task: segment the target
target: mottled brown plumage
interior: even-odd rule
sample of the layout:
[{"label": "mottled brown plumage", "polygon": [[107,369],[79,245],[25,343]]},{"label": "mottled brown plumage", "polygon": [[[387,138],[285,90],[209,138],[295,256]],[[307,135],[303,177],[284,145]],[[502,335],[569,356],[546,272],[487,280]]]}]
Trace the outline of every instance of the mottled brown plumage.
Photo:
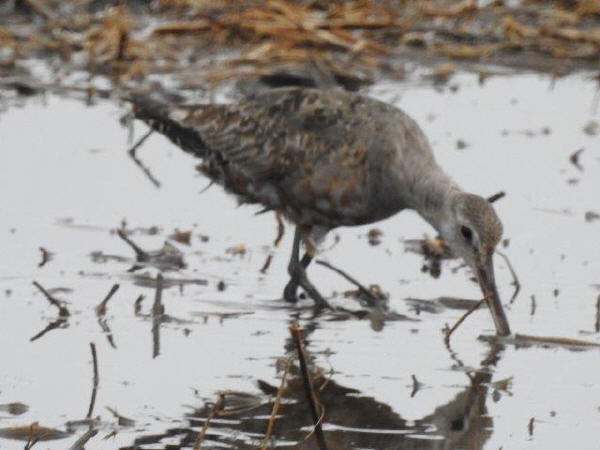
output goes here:
[{"label": "mottled brown plumage", "polygon": [[[211,104],[188,107],[163,105],[139,94],[131,96],[136,116],[169,138],[180,147],[202,159],[201,170],[209,177],[237,196],[242,202],[262,204],[265,208],[279,211],[298,226],[289,270],[292,278],[285,291],[285,298],[293,299],[298,283],[321,305],[327,304],[307,279],[303,268],[309,264],[319,240],[332,228],[370,223],[386,218],[406,208],[415,209],[441,233],[453,250],[476,270],[484,265],[491,271],[491,256],[501,234],[501,224],[492,207],[480,197],[462,192],[436,163],[427,139],[416,123],[400,109],[368,97],[343,92],[301,88],[280,88],[237,103],[223,105]],[[497,299],[495,309],[503,334],[507,334],[509,326]],[[302,239],[307,245],[308,253],[300,262],[297,249]],[[474,239],[465,243],[460,227],[468,227]],[[484,291],[495,292],[495,286],[489,285]],[[492,272],[485,280],[494,280]]]}]

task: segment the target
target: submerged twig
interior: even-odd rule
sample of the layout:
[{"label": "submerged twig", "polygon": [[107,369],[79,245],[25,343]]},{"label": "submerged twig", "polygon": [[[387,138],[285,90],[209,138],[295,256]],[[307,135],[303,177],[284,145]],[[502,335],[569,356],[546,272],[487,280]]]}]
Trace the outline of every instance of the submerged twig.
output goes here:
[{"label": "submerged twig", "polygon": [[91,427],[68,449],[71,450],[85,450],[85,446],[89,440],[95,436],[95,435],[100,431]]},{"label": "submerged twig", "polygon": [[568,347],[575,349],[600,348],[600,343],[565,337],[545,336],[535,336],[519,334],[515,334],[514,336],[508,336],[504,337],[496,336],[487,336],[485,335],[479,336],[479,339],[486,342],[512,344],[518,346],[524,346],[539,345],[543,347],[548,347],[561,346]]},{"label": "submerged twig", "polygon": [[164,278],[162,274],[158,273],[156,277],[156,286],[155,297],[152,309],[152,316],[158,316],[163,315],[165,311],[164,306],[162,303],[162,295],[164,282]]},{"label": "submerged twig", "polygon": [[516,287],[509,303],[511,304],[515,301],[518,294],[520,292],[521,286],[515,270],[514,269],[507,255],[500,251],[496,249],[496,253],[503,258],[510,272],[513,279],[512,285]]},{"label": "submerged twig", "polygon": [[37,281],[33,281],[33,285],[41,291],[42,293],[50,303],[52,305],[58,308],[60,317],[69,317],[70,313],[68,309],[63,305],[61,301],[57,299],[53,296],[40,285]]},{"label": "submerged twig", "polygon": [[165,309],[162,303],[163,277],[161,273],[159,273],[156,278],[156,287],[154,303],[152,307],[152,327],[153,349],[153,358],[156,358],[160,353],[160,326],[164,318]]},{"label": "submerged twig", "polygon": [[128,151],[129,156],[131,157],[134,162],[142,171],[155,187],[160,188],[161,184],[152,174],[149,169],[142,162],[137,156],[137,150],[147,139],[155,131],[151,128],[147,133],[142,136]]},{"label": "submerged twig", "polygon": [[136,259],[139,261],[146,261],[149,257],[148,253],[142,249],[125,234],[123,230],[117,229],[116,231],[118,236],[131,247],[134,251],[136,255]]},{"label": "submerged twig", "polygon": [[224,402],[225,396],[224,392],[220,392],[217,400],[214,404],[208,417],[207,417],[201,430],[198,434],[196,440],[194,444],[193,450],[200,450],[202,441],[203,441],[207,431],[210,423],[214,417],[218,414],[220,409],[221,409]]},{"label": "submerged twig", "polygon": [[319,402],[313,387],[311,376],[309,371],[305,352],[302,341],[301,331],[297,323],[293,323],[289,328],[291,334],[297,350],[300,367],[302,374],[306,397],[310,407],[313,418],[314,426],[314,430],[318,445],[320,450],[327,450],[328,448],[323,432],[321,424],[324,414],[324,408]]},{"label": "submerged twig", "polygon": [[485,296],[472,307],[462,315],[454,325],[450,328],[446,327],[444,340],[447,346],[449,346],[450,338],[454,331],[463,323],[466,318],[480,307],[484,303],[489,299],[489,296]]},{"label": "submerged twig", "polygon": [[112,347],[116,349],[116,345],[114,341],[112,332],[104,316],[105,316],[108,302],[119,288],[119,284],[114,284],[104,299],[100,304],[96,306],[95,311],[97,316],[98,322],[102,330],[105,334],[109,343]]},{"label": "submerged twig", "polygon": [[92,357],[93,367],[93,385],[91,397],[87,415],[86,416],[87,420],[91,418],[95,404],[96,396],[99,383],[99,375],[97,357],[96,348],[93,342],[90,345]]},{"label": "submerged twig", "polygon": [[52,330],[57,328],[61,328],[63,325],[67,324],[67,319],[63,317],[61,317],[56,320],[51,322],[42,330],[32,337],[30,338],[30,342],[34,342],[42,337],[48,332]]},{"label": "submerged twig", "polygon": [[111,347],[115,349],[117,348],[116,343],[115,343],[112,331],[109,326],[106,319],[102,317],[99,316],[97,319],[100,326],[103,332],[106,336],[108,342]]},{"label": "submerged twig", "polygon": [[287,376],[293,360],[292,356],[287,358],[283,374],[282,375],[281,382],[274,401],[266,432],[260,448],[260,450],[267,450],[269,441],[275,422],[276,418],[279,408],[282,394],[284,389]]},{"label": "submerged twig", "polygon": [[381,303],[379,299],[367,288],[355,279],[345,272],[340,269],[333,266],[329,263],[322,260],[317,260],[316,263],[322,265],[339,274],[351,283],[355,285],[363,296],[369,307],[381,307]]}]

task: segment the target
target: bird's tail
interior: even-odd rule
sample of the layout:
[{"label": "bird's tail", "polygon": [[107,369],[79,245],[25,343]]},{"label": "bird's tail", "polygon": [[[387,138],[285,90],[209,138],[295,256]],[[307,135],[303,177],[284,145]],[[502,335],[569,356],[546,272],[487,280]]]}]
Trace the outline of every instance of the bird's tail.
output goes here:
[{"label": "bird's tail", "polygon": [[143,121],[153,129],[164,135],[177,145],[187,152],[204,159],[208,154],[209,150],[199,133],[191,126],[185,123],[186,115],[190,114],[193,110],[171,105],[152,99],[147,95],[136,93],[130,93],[122,99],[133,103],[133,111],[135,118]]}]

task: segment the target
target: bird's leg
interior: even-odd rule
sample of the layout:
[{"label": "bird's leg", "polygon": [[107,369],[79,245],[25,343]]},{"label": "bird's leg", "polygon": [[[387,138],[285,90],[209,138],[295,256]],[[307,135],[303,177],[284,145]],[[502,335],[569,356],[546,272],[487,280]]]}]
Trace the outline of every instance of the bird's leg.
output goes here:
[{"label": "bird's leg", "polygon": [[[297,290],[299,285],[299,281],[296,275],[291,275],[290,281],[287,284],[284,289],[284,299],[289,302],[297,303]],[[313,259],[313,255],[309,254],[309,252],[305,252],[305,253],[300,261],[300,263],[305,270]],[[292,264],[292,261],[289,262]]]},{"label": "bird's leg", "polygon": [[312,298],[317,308],[331,308],[327,301],[321,295],[308,279],[305,268],[310,262],[314,256],[316,249],[313,245],[307,245],[307,251],[300,262],[299,257],[299,252],[300,242],[303,235],[309,235],[309,233],[303,233],[300,226],[296,226],[293,245],[292,252],[288,269],[291,278],[284,291],[284,298],[289,301],[296,301],[295,292],[298,286],[302,287],[307,294]]}]

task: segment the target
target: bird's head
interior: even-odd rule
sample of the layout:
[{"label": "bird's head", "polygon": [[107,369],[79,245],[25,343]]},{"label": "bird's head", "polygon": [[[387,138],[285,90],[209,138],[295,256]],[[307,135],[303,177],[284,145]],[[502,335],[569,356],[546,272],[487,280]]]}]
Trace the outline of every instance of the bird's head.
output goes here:
[{"label": "bird's head", "polygon": [[495,249],[501,238],[503,230],[502,224],[491,204],[485,199],[477,195],[466,193],[459,193],[452,200],[450,207],[450,216],[448,221],[444,226],[443,236],[453,253],[464,260],[472,269],[476,275],[484,295],[490,308],[498,334],[503,335],[510,335],[510,329],[497,290],[495,283],[493,263],[493,256]]}]

